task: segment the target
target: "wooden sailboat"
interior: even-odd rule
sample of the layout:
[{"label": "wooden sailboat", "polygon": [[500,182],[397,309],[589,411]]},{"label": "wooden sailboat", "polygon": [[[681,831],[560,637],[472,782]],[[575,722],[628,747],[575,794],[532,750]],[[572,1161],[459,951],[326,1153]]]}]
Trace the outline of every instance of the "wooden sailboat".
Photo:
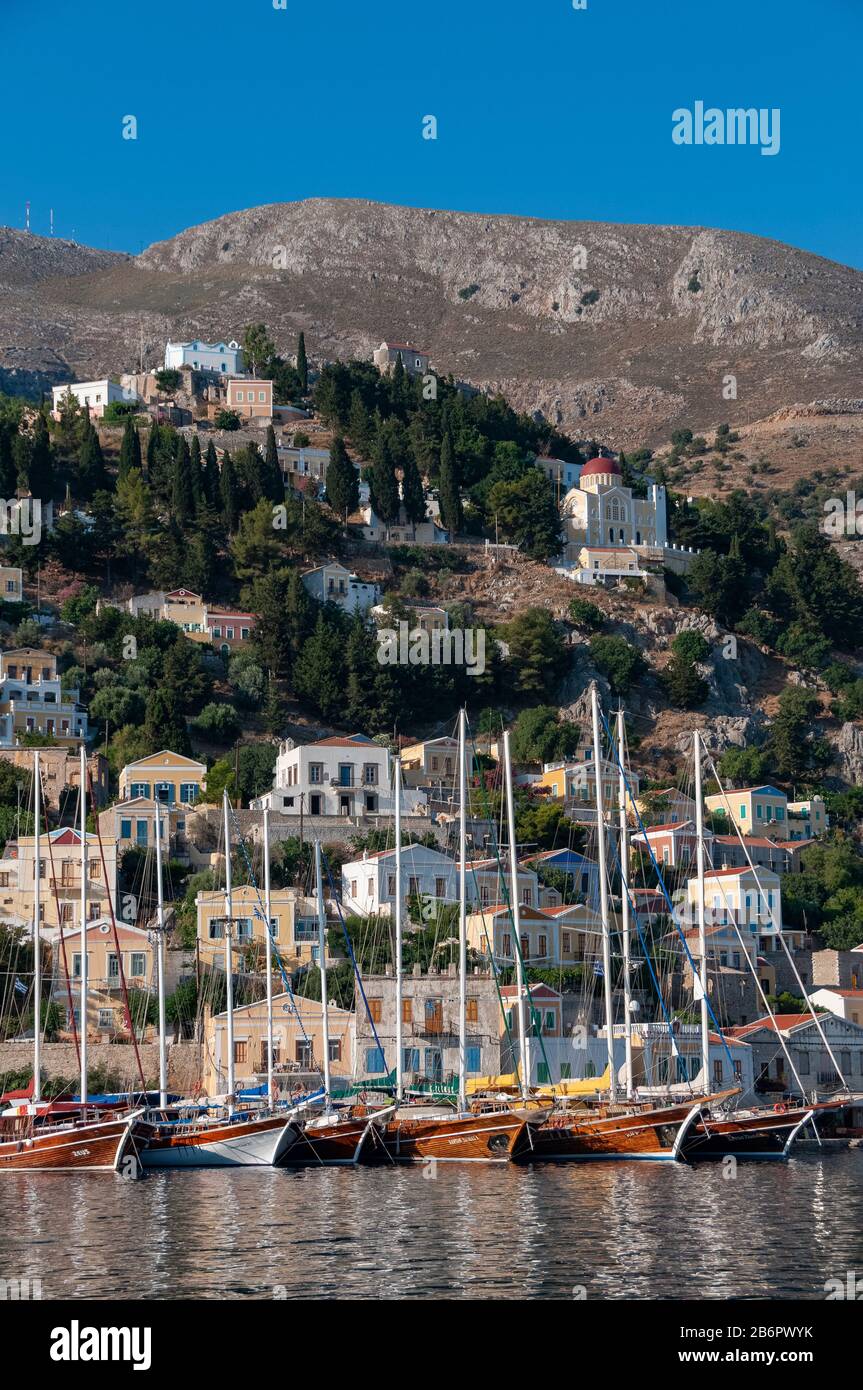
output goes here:
[{"label": "wooden sailboat", "polygon": [[[229,801],[225,791],[223,801],[226,871],[225,890],[225,965],[227,992],[227,1094],[224,1105],[214,1114],[201,1115],[199,1107],[165,1107],[144,1117],[135,1127],[135,1139],[144,1168],[234,1166],[272,1166],[282,1157],[299,1135],[299,1116],[305,1107],[295,1107],[289,1112],[236,1111],[234,1104],[233,990],[232,969],[232,929],[233,911]],[[160,816],[157,804],[156,820],[158,920],[161,932],[164,921],[161,868]],[[164,1035],[160,1038],[160,1103],[165,1100]],[[160,969],[158,976],[160,999],[160,1021],[164,1016],[164,973]],[[272,1035],[270,1022],[270,1053],[272,1057]]]},{"label": "wooden sailboat", "polygon": [[[516,1145],[526,1132],[526,1118],[505,1101],[467,1103],[466,1002],[467,915],[467,865],[466,836],[467,792],[466,722],[464,708],[459,713],[460,852],[459,875],[459,1009],[458,1094],[457,1110],[440,1105],[403,1105],[401,1030],[397,1024],[397,1108],[392,1118],[372,1131],[373,1156],[380,1161],[405,1162],[508,1162]],[[399,915],[398,924],[396,1020],[401,1020],[401,936]],[[399,914],[402,894],[400,852],[396,857],[396,899]],[[397,821],[396,840],[400,851],[400,825]]]},{"label": "wooden sailboat", "polygon": [[[392,1107],[374,1111],[364,1106],[337,1107],[333,1105],[329,1048],[328,994],[326,952],[326,920],[324,903],[320,839],[315,844],[316,896],[318,919],[318,942],[321,991],[324,1106],[322,1113],[309,1118],[301,1127],[295,1141],[285,1153],[281,1166],[354,1166],[362,1161],[373,1132],[383,1119],[392,1114]],[[265,874],[265,885],[269,883],[268,867]],[[265,835],[265,856],[268,854]]]},{"label": "wooden sailboat", "polygon": [[81,1031],[81,1093],[79,1105],[45,1103],[41,1096],[41,957],[40,848],[41,788],[38,750],[34,750],[34,904],[33,927],[34,963],[34,1067],[31,1099],[22,1104],[14,1105],[0,1115],[0,1172],[61,1170],[102,1171],[117,1170],[131,1141],[131,1132],[141,1110],[105,1115],[88,1108],[86,1058],[87,998],[86,940],[87,916],[85,750],[81,746],[81,984],[80,1003]]}]

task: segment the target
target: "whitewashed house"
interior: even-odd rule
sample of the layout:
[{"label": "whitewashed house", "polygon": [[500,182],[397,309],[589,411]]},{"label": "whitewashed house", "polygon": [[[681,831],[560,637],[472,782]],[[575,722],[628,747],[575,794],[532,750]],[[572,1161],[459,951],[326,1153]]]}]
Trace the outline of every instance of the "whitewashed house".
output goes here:
[{"label": "whitewashed house", "polygon": [[109,404],[116,402],[136,402],[138,396],[111,379],[102,379],[95,381],[69,383],[52,388],[54,419],[59,418],[60,405],[65,397],[72,396],[80,406],[88,409],[91,418],[101,418]]},{"label": "whitewashed house", "polygon": [[380,599],[380,590],[378,584],[360,579],[338,562],[329,562],[302,573],[302,582],[308,593],[321,603],[332,602],[351,616],[358,611],[364,616]]},{"label": "whitewashed house", "polygon": [[185,366],[201,371],[209,371],[232,376],[241,375],[244,371],[243,354],[239,344],[233,340],[229,342],[207,343],[200,340],[194,340],[187,342],[167,342],[164,363],[166,369],[179,369]]},{"label": "whitewashed house", "polygon": [[[392,815],[394,810],[390,752],[359,732],[350,736],[333,736],[300,746],[290,739],[281,743],[276,765],[273,789],[252,803],[254,809],[268,808],[278,812],[316,816],[333,816]],[[402,810],[405,815],[425,814],[426,798],[422,792],[405,790],[402,797]]]}]

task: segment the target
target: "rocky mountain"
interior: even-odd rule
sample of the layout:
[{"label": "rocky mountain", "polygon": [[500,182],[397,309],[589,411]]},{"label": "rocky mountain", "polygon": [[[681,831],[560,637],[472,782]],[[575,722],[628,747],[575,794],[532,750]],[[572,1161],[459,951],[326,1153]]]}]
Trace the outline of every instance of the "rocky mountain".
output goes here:
[{"label": "rocky mountain", "polygon": [[[743,425],[800,402],[859,395],[855,361],[863,344],[863,274],[777,242],[742,233],[696,228],[631,226],[433,211],[338,199],[317,199],[234,212],[150,247],[135,259],[6,230],[0,233],[0,384],[55,381],[136,367],[142,346],[147,363],[157,362],[166,336],[240,336],[246,322],[263,319],[287,349],[302,327],[313,359],[369,354],[383,337],[412,341],[428,350],[435,368],[482,387],[502,390],[519,408],[539,412],[581,438],[596,435],[619,447],[661,443],[678,424],[704,430],[721,420]],[[736,400],[722,390],[727,377],[736,377]]]}]

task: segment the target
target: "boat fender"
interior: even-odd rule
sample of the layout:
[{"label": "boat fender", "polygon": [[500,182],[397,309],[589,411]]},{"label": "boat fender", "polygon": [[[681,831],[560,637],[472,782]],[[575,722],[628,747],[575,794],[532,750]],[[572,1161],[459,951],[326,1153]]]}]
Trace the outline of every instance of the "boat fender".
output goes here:
[{"label": "boat fender", "polygon": [[774,1105],[773,1109],[775,1113],[779,1114],[783,1114],[787,1112],[788,1107],[784,1104],[780,1102]]}]

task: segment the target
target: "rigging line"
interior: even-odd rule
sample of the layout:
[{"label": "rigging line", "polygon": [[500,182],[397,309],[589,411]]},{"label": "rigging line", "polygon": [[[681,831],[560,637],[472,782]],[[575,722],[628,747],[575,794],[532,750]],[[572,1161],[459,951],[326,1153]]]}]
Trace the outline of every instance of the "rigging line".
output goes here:
[{"label": "rigging line", "polygon": [[[68,1014],[71,1024],[77,1059],[80,1067],[80,1044],[73,1000],[66,947],[65,932],[61,912],[54,865],[51,833],[50,829],[45,837],[48,843],[51,878],[51,885],[56,909],[64,976],[66,987],[68,1010]],[[47,800],[46,803],[46,820],[47,824]]]},{"label": "rigging line", "polygon": [[[273,936],[271,923],[267,920],[265,908],[253,870],[244,838],[240,830],[234,808],[229,805],[229,810],[236,835],[236,841],[243,854],[250,880],[259,904],[253,908],[253,915],[257,916],[264,922],[271,948],[276,958],[280,974],[305,1042],[311,1042],[306,1032],[289,976],[285,969],[281,954]],[[272,963],[268,960],[268,970]]]},{"label": "rigging line", "polygon": [[[502,889],[511,929],[511,935],[518,958],[521,962],[527,1006],[530,1022],[530,1036],[537,1036],[545,1065],[550,1078],[551,1069],[542,1034],[540,1014],[533,1002],[529,983],[527,979],[527,966],[522,952],[520,940],[514,929],[514,922],[507,874],[503,869],[500,858],[497,834],[493,828],[492,837],[492,845],[498,873],[498,883]],[[489,823],[495,826],[488,812],[490,807],[481,774],[478,780],[480,795]],[[474,864],[471,860],[471,869],[479,899],[479,891]],[[473,772],[473,759],[476,753],[475,742],[471,737],[472,756],[471,777]],[[502,999],[499,994],[499,1003],[505,1018]],[[508,1041],[512,1047],[512,1038],[507,1028]],[[531,1085],[529,1076],[523,1083],[527,1086]],[[516,893],[519,888],[516,881]]]},{"label": "rigging line", "polygon": [[[668,905],[672,920],[680,938],[695,978],[700,976],[671,900],[642,819],[634,800],[627,774],[621,763],[602,710],[599,710],[600,718],[610,742],[612,754],[623,779],[627,794],[635,812],[636,818],[663,895]],[[733,1072],[733,1057],[709,999],[705,992],[705,1002]]]},{"label": "rigging line", "polygon": [[[131,1012],[122,953],[119,940],[106,862],[99,823],[99,815],[94,813],[94,819],[104,882],[106,887],[107,899],[115,947],[117,954],[120,982],[126,1021],[129,1028],[142,1088],[146,1091],[146,1083],[134,1023]],[[86,772],[88,788],[90,793],[91,804],[95,805],[92,777],[88,766]]]},{"label": "rigging line", "polygon": [[321,850],[322,860],[326,871],[331,893],[331,898],[335,903],[357,982],[365,1007],[374,1038],[384,1064],[384,1075],[389,1079],[389,1069],[386,1064],[386,1055],[377,1032],[354,953],[350,937],[348,933],[339,898],[336,891],[328,859],[322,845]]},{"label": "rigging line", "polygon": [[[782,934],[781,922],[778,935],[781,944],[803,994],[804,999],[809,1005],[817,1030],[834,1066],[846,1089],[850,1093],[847,1081],[838,1063],[818,1018],[816,1009],[812,1008],[806,988]],[[759,882],[757,873],[736,821],[732,817],[726,789],[722,785],[712,757],[708,752],[708,760],[726,806],[729,820],[734,824],[737,835],[746,856],[748,866]]]}]

